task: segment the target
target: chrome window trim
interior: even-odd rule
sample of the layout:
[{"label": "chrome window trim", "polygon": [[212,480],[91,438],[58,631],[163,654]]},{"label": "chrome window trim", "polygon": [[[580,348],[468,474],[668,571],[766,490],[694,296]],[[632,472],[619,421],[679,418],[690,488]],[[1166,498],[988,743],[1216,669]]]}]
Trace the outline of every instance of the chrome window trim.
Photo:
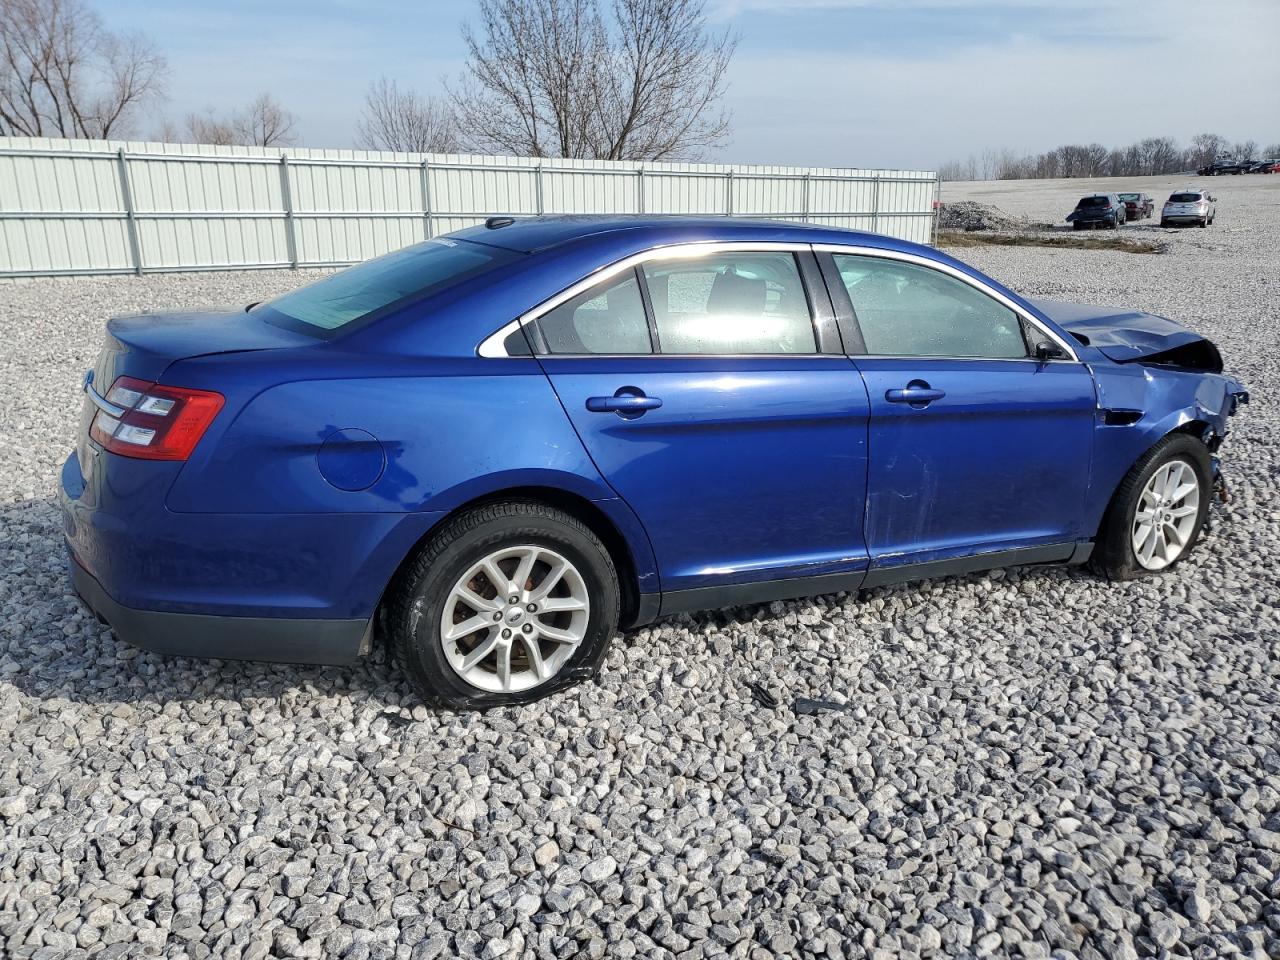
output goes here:
[{"label": "chrome window trim", "polygon": [[[601,268],[508,323],[484,340],[478,348],[479,356],[487,358],[505,358],[510,356],[503,345],[506,338],[521,327],[531,323],[563,303],[618,274],[648,261],[681,258],[695,259],[700,256],[724,252],[782,252],[803,253],[813,251],[812,244],[776,241],[695,241],[655,247],[632,255]],[[641,354],[545,354],[553,358],[568,357],[671,357],[675,358],[728,356],[719,354],[674,354],[648,353]],[[739,356],[762,357],[780,356],[784,357],[835,356],[816,352],[789,354],[748,354]]]},{"label": "chrome window trim", "polygon": [[[923,360],[957,359],[988,361],[1008,361],[1029,360],[1036,363],[1047,362],[1081,362],[1074,347],[1011,299],[951,265],[920,255],[876,247],[824,243],[813,245],[813,250],[818,253],[853,255],[900,261],[935,270],[965,283],[1011,310],[1025,322],[1041,332],[1066,352],[1067,358],[1054,361],[1040,361],[1032,357],[1021,358],[912,356],[908,359]],[[876,358],[887,358],[891,355],[873,354],[850,354],[855,360],[859,357]]]}]

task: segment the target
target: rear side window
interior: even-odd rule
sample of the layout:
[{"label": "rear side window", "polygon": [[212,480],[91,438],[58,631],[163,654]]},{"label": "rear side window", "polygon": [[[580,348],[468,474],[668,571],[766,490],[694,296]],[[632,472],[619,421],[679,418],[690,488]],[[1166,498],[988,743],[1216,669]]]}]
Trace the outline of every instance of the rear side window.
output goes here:
[{"label": "rear side window", "polygon": [[934,269],[894,260],[852,255],[833,256],[844,285],[847,290],[869,355],[1006,359],[1027,357],[1027,349],[1020,319],[1014,311],[969,284]]},{"label": "rear side window", "polygon": [[652,352],[648,323],[635,270],[629,270],[619,277],[604,281],[544,314],[537,322],[550,354],[646,354]]},{"label": "rear side window", "polygon": [[397,303],[436,293],[520,256],[510,251],[439,237],[354,266],[292,291],[253,308],[254,313],[274,324],[322,336],[331,335]]},{"label": "rear side window", "polygon": [[790,252],[722,252],[694,259],[685,258],[647,262],[642,268],[652,303],[660,351],[665,354],[812,354],[818,351],[810,310],[796,260]]}]

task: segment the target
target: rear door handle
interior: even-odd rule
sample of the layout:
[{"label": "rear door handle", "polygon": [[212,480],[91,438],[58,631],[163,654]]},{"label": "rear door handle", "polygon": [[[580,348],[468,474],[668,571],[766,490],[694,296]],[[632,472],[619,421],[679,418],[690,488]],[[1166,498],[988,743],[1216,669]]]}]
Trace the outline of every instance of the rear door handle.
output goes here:
[{"label": "rear door handle", "polygon": [[930,402],[944,398],[946,394],[944,390],[933,388],[926,382],[918,380],[912,380],[905,388],[891,389],[887,390],[885,394],[886,401],[894,403],[906,403],[916,408],[926,408]]},{"label": "rear door handle", "polygon": [[613,412],[624,418],[632,418],[641,416],[649,410],[660,408],[664,404],[660,398],[646,396],[643,391],[633,387],[622,387],[612,396],[599,396],[586,398],[586,410],[593,412]]}]

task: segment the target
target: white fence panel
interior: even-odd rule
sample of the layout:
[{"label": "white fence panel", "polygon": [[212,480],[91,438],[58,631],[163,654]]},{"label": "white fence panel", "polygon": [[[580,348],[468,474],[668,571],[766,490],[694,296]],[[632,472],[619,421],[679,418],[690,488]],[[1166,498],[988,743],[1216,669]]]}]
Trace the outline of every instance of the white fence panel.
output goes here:
[{"label": "white fence panel", "polygon": [[498,215],[671,213],[783,218],[874,231],[918,242],[930,242],[938,178],[926,172],[677,163],[647,163],[391,153],[362,151],[223,147],[135,142],[0,138],[0,277],[311,266],[352,263]]}]

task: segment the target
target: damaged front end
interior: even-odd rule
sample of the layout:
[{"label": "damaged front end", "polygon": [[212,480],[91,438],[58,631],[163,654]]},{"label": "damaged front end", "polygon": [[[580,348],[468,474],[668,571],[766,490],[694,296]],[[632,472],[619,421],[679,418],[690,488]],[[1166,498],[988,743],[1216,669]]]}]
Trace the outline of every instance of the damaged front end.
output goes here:
[{"label": "damaged front end", "polygon": [[1176,431],[1192,433],[1204,441],[1211,458],[1215,499],[1224,504],[1230,497],[1216,454],[1229,432],[1227,422],[1250,398],[1242,383],[1225,374],[1222,356],[1215,343],[1172,320],[1146,313],[1036,299],[1031,304],[1064,329],[1081,345],[1080,357],[1089,367],[1096,383],[1099,424],[1090,497],[1092,510],[1099,516],[1120,480],[1141,455],[1166,435]]}]

